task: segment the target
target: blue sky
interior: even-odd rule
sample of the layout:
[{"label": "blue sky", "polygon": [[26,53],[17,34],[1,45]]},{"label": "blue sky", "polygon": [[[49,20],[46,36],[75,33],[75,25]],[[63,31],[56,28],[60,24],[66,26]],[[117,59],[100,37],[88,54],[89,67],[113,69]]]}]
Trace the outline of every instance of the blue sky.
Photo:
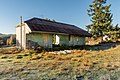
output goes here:
[{"label": "blue sky", "polygon": [[[55,21],[71,24],[73,24],[83,29],[85,29],[85,26],[91,23],[90,20],[89,16],[87,14],[87,9],[89,8],[89,4],[92,4],[92,0],[0,0],[0,33],[15,33],[15,27],[20,21],[20,16],[23,16],[23,20],[27,20],[34,17],[43,18],[47,18],[57,20]],[[120,7],[119,9],[120,4],[120,0],[107,0],[107,4],[112,4],[111,8],[111,12],[114,16],[113,17],[113,23],[114,25],[118,23],[119,25],[120,23]]]}]

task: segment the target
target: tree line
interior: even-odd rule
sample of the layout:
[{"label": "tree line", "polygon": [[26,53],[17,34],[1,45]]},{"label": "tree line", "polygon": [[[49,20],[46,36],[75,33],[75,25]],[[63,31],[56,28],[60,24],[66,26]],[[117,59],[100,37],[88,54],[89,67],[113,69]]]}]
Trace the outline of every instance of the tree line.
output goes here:
[{"label": "tree line", "polygon": [[0,46],[5,45],[10,45],[10,46],[14,44],[16,44],[16,36],[14,35],[8,35],[2,34],[2,36],[0,36]]}]

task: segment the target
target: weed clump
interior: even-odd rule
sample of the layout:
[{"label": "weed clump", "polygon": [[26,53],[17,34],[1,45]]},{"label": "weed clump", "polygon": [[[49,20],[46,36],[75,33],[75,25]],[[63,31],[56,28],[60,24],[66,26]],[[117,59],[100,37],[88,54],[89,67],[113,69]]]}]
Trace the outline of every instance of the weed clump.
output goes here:
[{"label": "weed clump", "polygon": [[34,56],[33,55],[32,60],[36,60],[41,58],[41,56]]},{"label": "weed clump", "polygon": [[2,56],[1,59],[7,59],[9,57],[7,56]]},{"label": "weed clump", "polygon": [[28,56],[30,55],[26,53],[25,55],[24,53],[24,56]]},{"label": "weed clump", "polygon": [[17,55],[17,57],[15,58],[20,59],[24,57],[21,55]]}]

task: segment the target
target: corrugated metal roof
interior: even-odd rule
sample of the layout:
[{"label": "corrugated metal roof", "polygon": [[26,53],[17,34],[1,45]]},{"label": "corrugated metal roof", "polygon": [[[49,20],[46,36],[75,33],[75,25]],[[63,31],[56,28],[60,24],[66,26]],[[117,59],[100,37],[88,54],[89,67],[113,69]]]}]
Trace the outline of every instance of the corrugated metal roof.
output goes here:
[{"label": "corrugated metal roof", "polygon": [[27,24],[33,33],[34,32],[40,32],[38,31],[43,32],[47,32],[60,33],[72,35],[85,36],[91,37],[91,34],[90,34],[86,31],[82,29],[77,27],[78,26],[67,24],[66,24],[58,22],[51,21],[43,19],[37,18],[33,18],[31,19],[23,22],[27,23]]}]

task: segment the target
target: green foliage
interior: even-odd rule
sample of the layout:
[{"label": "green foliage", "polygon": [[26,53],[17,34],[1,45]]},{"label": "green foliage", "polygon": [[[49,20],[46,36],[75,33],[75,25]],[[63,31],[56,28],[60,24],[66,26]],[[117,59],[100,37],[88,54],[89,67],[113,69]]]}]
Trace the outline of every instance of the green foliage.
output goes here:
[{"label": "green foliage", "polygon": [[2,45],[6,45],[7,40],[11,37],[9,36],[12,36],[12,44],[16,44],[16,35],[14,34],[0,34],[1,38],[0,36],[0,44]]},{"label": "green foliage", "polygon": [[110,35],[111,40],[116,41],[117,41],[118,38],[120,38],[120,28],[118,27],[118,23],[117,25],[112,27],[111,31],[105,33],[109,35]]},{"label": "green foliage", "polygon": [[93,4],[88,6],[91,7],[86,11],[88,11],[88,15],[92,18],[90,19],[91,21],[93,23],[85,27],[89,30],[88,31],[93,35],[96,36],[96,37],[105,35],[105,33],[111,31],[112,27],[111,23],[112,21],[112,16],[113,16],[110,12],[109,8],[111,7],[111,3],[110,5],[105,5],[106,1],[107,0],[93,0]]}]

